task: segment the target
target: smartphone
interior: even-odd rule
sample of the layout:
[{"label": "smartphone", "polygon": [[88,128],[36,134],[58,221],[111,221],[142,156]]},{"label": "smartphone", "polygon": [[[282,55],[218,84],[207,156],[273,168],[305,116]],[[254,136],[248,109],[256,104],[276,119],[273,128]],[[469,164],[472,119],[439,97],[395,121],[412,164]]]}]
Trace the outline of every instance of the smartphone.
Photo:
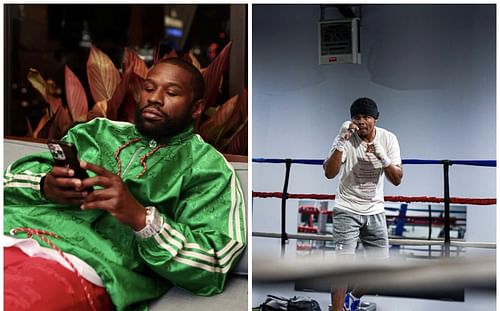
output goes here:
[{"label": "smartphone", "polygon": [[[75,173],[74,177],[82,180],[89,177],[88,173],[83,169],[80,166],[77,149],[75,145],[67,142],[51,139],[47,144],[56,166],[71,168]],[[86,189],[91,191],[94,189]]]}]

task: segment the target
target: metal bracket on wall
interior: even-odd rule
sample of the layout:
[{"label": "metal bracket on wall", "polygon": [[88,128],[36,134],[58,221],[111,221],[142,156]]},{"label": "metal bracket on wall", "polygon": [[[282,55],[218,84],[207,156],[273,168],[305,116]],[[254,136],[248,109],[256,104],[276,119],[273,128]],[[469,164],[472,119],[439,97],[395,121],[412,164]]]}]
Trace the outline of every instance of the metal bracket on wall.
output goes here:
[{"label": "metal bracket on wall", "polygon": [[361,17],[361,5],[333,5],[321,4],[320,7],[320,19],[321,21],[325,20],[326,13],[326,9],[335,8],[344,18],[348,18]]}]

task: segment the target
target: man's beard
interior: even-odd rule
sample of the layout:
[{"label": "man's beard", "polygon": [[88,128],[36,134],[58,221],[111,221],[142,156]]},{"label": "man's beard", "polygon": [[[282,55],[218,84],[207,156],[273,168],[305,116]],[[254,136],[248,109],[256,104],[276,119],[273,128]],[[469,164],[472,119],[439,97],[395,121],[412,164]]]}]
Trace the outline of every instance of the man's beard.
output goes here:
[{"label": "man's beard", "polygon": [[181,116],[177,118],[172,118],[162,112],[164,119],[156,122],[147,121],[143,118],[142,113],[143,109],[151,106],[151,105],[140,108],[138,106],[135,112],[135,125],[137,129],[142,135],[159,140],[170,137],[174,136],[182,131],[192,124],[193,120],[191,115],[189,109]]}]

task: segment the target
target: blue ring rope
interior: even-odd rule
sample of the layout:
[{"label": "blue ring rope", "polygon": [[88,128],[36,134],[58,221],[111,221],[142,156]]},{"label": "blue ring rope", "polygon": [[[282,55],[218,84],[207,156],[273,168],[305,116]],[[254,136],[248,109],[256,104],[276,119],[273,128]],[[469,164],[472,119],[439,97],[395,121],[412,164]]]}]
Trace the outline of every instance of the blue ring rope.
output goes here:
[{"label": "blue ring rope", "polygon": [[[403,159],[401,164],[443,164],[447,163],[450,165],[462,165],[477,166],[492,167],[496,167],[496,160],[433,160],[411,159]],[[325,160],[319,159],[288,159],[266,158],[253,158],[251,162],[260,163],[284,163],[287,161],[291,161],[291,163],[303,164],[316,165],[322,165]]]}]

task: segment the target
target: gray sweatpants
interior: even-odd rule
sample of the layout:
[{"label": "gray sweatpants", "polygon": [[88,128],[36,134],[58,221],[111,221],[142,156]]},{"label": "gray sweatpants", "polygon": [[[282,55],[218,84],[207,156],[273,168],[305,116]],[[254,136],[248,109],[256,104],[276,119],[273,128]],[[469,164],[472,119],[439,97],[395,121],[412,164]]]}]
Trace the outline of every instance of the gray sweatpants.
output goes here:
[{"label": "gray sweatpants", "polygon": [[388,234],[385,213],[381,213],[372,215],[359,215],[342,209],[334,208],[333,225],[333,240],[335,244],[336,254],[354,254],[359,240],[362,244],[366,251],[370,253],[370,257],[380,257],[384,258],[389,256],[388,247]]}]

